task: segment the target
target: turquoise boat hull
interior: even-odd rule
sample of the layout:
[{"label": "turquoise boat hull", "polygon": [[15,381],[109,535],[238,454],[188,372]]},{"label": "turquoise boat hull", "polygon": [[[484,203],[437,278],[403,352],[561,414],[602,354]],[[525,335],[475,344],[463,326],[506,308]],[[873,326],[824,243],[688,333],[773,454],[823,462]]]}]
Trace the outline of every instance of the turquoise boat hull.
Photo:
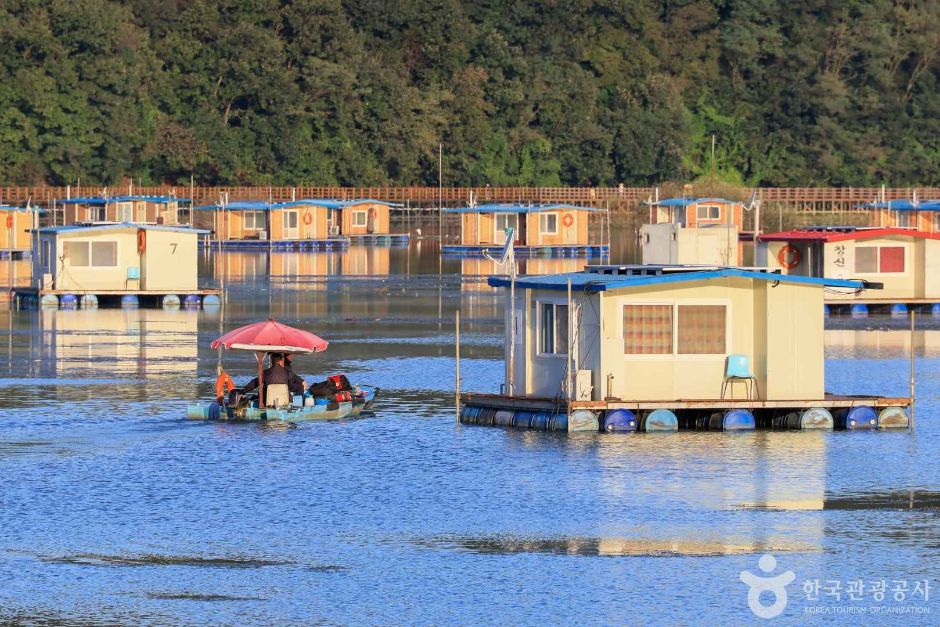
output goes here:
[{"label": "turquoise boat hull", "polygon": [[268,421],[275,420],[292,423],[343,419],[357,417],[370,407],[375,398],[377,389],[360,386],[364,396],[353,401],[341,402],[331,409],[326,405],[298,406],[289,406],[282,408],[247,408],[242,416],[236,417],[214,402],[192,404],[187,409],[187,418],[197,420],[254,421]]}]

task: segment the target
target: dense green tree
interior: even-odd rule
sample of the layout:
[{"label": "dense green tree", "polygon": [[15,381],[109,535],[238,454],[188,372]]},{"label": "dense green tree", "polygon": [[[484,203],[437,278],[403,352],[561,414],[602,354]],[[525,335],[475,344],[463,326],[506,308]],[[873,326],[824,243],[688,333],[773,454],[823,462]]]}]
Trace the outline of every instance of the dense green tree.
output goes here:
[{"label": "dense green tree", "polygon": [[708,177],[746,185],[940,185],[940,0],[543,0],[531,2],[436,0],[8,0],[0,4],[0,176],[6,183],[75,182],[109,185],[129,175],[146,182],[229,184],[437,184],[439,145],[443,145],[443,180],[450,185],[626,185]]}]

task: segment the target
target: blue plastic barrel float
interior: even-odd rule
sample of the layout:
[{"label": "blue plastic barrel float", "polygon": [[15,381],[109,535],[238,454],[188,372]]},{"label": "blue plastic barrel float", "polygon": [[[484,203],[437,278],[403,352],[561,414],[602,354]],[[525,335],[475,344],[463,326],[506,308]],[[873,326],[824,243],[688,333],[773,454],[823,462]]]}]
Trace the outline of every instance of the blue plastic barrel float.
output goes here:
[{"label": "blue plastic barrel float", "polygon": [[940,316],[940,303],[934,303],[931,307],[931,314],[934,316]]},{"label": "blue plastic barrel float", "polygon": [[749,411],[745,409],[733,409],[722,412],[715,412],[710,415],[708,419],[708,428],[711,430],[734,431],[741,431],[754,430],[756,426],[755,420],[753,414]]},{"label": "blue plastic barrel float", "polygon": [[878,414],[878,429],[907,429],[909,426],[909,417],[905,408],[897,406],[884,407]]},{"label": "blue plastic barrel float", "polygon": [[492,423],[495,426],[512,426],[513,416],[514,412],[511,410],[500,409],[495,412]]},{"label": "blue plastic barrel float", "polygon": [[139,305],[139,301],[137,295],[124,295],[121,299],[121,308],[137,308]]},{"label": "blue plastic barrel float", "polygon": [[868,317],[868,309],[867,305],[863,304],[853,304],[851,307],[851,313],[852,317]]},{"label": "blue plastic barrel float", "polygon": [[678,431],[678,417],[673,411],[659,408],[648,412],[642,412],[639,424],[639,429],[644,432],[671,432]]},{"label": "blue plastic barrel float", "polygon": [[638,421],[633,412],[627,409],[617,409],[606,412],[604,417],[603,426],[603,430],[608,433],[633,432],[637,430]]},{"label": "blue plastic barrel float", "polygon": [[476,424],[488,426],[492,426],[494,423],[494,418],[496,413],[496,409],[491,407],[482,407],[478,416]]},{"label": "blue plastic barrel float", "polygon": [[531,420],[534,412],[528,411],[516,411],[512,420],[512,426],[514,427],[526,429],[530,428]]},{"label": "blue plastic barrel float", "polygon": [[196,294],[187,294],[183,299],[183,306],[186,308],[199,308],[201,302],[200,297]]},{"label": "blue plastic barrel float", "polygon": [[548,424],[548,430],[553,431],[568,432],[568,418],[567,414],[563,412],[559,412],[551,415]]},{"label": "blue plastic barrel float", "polygon": [[598,416],[592,411],[585,409],[578,409],[570,414],[567,421],[567,430],[570,432],[598,432],[599,428]]},{"label": "blue plastic barrel float", "polygon": [[468,424],[476,424],[481,408],[478,406],[464,405],[461,411],[460,417],[461,419],[461,423]]},{"label": "blue plastic barrel float", "polygon": [[893,317],[906,317],[908,314],[908,309],[906,304],[900,303],[896,303],[891,306],[890,311],[890,315]]},{"label": "blue plastic barrel float", "polygon": [[831,314],[829,305],[825,304],[824,305],[824,316],[828,317]]},{"label": "blue plastic barrel float", "polygon": [[59,306],[59,298],[54,294],[44,294],[40,300],[40,307],[44,309],[57,309]]},{"label": "blue plastic barrel float", "polygon": [[181,302],[178,296],[174,294],[165,294],[162,299],[162,308],[176,308],[180,307]]},{"label": "blue plastic barrel float", "polygon": [[219,307],[221,303],[219,296],[212,294],[210,294],[203,297],[202,302],[203,308],[208,308]]},{"label": "blue plastic barrel float", "polygon": [[878,428],[878,415],[872,406],[860,406],[849,408],[839,408],[832,411],[835,427],[841,429],[853,430],[866,429],[874,429]]},{"label": "blue plastic barrel float", "polygon": [[77,295],[73,294],[65,294],[60,297],[60,304],[63,309],[74,309],[78,307],[79,303],[79,299]]},{"label": "blue plastic barrel float", "polygon": [[530,428],[538,430],[548,430],[550,417],[549,412],[535,412],[530,419]]}]

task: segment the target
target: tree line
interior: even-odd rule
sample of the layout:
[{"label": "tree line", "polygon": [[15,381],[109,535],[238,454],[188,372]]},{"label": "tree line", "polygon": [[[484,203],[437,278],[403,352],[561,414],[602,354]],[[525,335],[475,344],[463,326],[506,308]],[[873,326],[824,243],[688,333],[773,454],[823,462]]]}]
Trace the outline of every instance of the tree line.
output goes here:
[{"label": "tree line", "polygon": [[715,180],[737,185],[808,186],[938,185],[940,157],[940,0],[546,0],[526,2],[494,0],[6,0],[0,4],[0,184],[114,184],[129,176],[144,183],[227,185],[435,185],[439,179],[438,146],[443,145],[441,175],[446,185],[648,185],[670,180]]}]

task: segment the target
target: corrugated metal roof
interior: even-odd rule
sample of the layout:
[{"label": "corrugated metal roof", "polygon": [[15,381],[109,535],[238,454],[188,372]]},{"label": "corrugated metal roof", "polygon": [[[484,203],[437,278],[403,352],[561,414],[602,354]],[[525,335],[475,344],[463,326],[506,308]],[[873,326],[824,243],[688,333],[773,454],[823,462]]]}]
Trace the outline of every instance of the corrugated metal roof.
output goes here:
[{"label": "corrugated metal roof", "polygon": [[114,223],[87,225],[75,225],[44,227],[37,230],[41,233],[65,233],[79,231],[89,231],[127,229],[136,229],[182,232],[190,232],[198,234],[206,234],[212,232],[208,230],[192,228],[183,226],[140,224],[123,222],[124,223]]},{"label": "corrugated metal roof", "polygon": [[677,207],[686,207],[690,205],[702,203],[717,203],[738,205],[743,204],[739,201],[735,201],[722,198],[670,198],[648,203],[654,206]]},{"label": "corrugated metal roof", "polygon": [[[608,266],[591,268],[578,272],[539,276],[526,276],[517,278],[515,285],[517,289],[567,290],[568,281],[571,281],[572,290],[579,292],[597,292],[634,287],[693,281],[704,281],[723,278],[743,278],[776,282],[856,289],[871,289],[870,284],[860,280],[848,280],[785,275],[774,272],[749,269],[724,267],[680,266]],[[511,285],[508,277],[490,277],[487,282],[494,287],[505,287]]]},{"label": "corrugated metal roof", "polygon": [[190,202],[190,199],[186,198],[171,196],[164,196],[129,195],[125,196],[117,196],[105,197],[101,196],[89,197],[79,197],[68,199],[58,199],[54,202],[58,204],[105,205],[111,203],[119,202],[144,201],[161,204],[167,204],[173,202]]},{"label": "corrugated metal roof", "polygon": [[557,211],[561,210],[597,212],[602,210],[591,207],[580,206],[568,204],[539,204],[533,205],[506,203],[504,204],[496,203],[490,204],[479,205],[472,207],[448,208],[442,209],[446,213],[534,213],[548,211]]},{"label": "corrugated metal roof", "polygon": [[914,229],[902,228],[856,227],[818,227],[766,234],[759,236],[759,241],[768,242],[806,241],[813,242],[830,242],[866,239],[888,236],[905,236],[917,239],[940,239],[940,233],[930,233]]}]

